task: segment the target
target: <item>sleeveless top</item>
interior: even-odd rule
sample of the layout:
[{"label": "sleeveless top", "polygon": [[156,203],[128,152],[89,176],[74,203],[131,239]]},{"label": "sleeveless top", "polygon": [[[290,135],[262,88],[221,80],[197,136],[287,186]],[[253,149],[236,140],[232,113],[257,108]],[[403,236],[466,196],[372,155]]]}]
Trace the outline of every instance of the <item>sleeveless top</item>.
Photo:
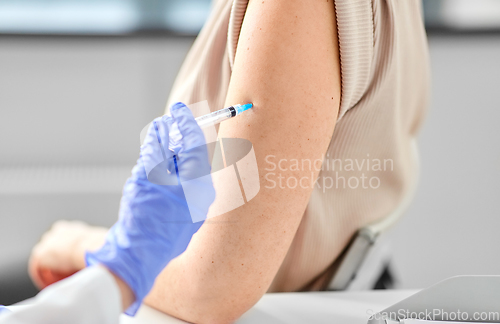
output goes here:
[{"label": "sleeveless top", "polygon": [[[419,0],[335,0],[341,67],[341,97],[340,110],[331,142],[326,153],[319,179],[330,179],[334,186],[315,186],[295,237],[269,291],[322,290],[328,284],[335,262],[359,228],[387,217],[410,192],[415,183],[418,169],[414,148],[415,137],[424,116],[428,100],[429,66],[427,43],[421,15],[421,4]],[[207,100],[212,111],[223,108],[227,92],[240,31],[248,0],[214,0],[210,16],[190,50],[180,70],[169,97],[167,108],[177,100],[190,104]]]}]

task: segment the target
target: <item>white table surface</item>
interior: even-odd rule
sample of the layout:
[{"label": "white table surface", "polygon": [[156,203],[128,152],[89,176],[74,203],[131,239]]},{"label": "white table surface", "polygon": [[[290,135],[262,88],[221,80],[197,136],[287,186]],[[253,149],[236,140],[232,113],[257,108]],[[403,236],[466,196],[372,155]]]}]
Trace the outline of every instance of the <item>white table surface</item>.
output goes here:
[{"label": "white table surface", "polygon": [[[379,290],[377,291],[355,292],[316,292],[294,293],[281,293],[267,294],[251,309],[238,320],[236,324],[261,323],[272,324],[319,323],[366,324],[369,316],[415,293],[417,291],[399,290],[391,290],[387,291]],[[134,319],[123,314],[119,324],[180,324],[185,322],[171,317],[148,307],[143,305]]]}]

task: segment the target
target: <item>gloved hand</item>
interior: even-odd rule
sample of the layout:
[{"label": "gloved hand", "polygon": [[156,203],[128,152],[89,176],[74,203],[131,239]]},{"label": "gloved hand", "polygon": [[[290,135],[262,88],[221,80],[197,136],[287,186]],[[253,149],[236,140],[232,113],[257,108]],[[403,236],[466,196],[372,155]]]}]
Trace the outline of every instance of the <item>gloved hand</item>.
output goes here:
[{"label": "gloved hand", "polygon": [[[152,287],[157,276],[172,259],[184,252],[193,235],[200,228],[215,197],[215,191],[211,180],[209,159],[204,136],[188,107],[181,103],[176,103],[171,109],[171,116],[165,116],[155,119],[149,128],[144,143],[141,147],[141,157],[132,171],[132,176],[126,181],[120,206],[119,220],[108,232],[104,246],[98,251],[86,254],[87,265],[102,264],[124,280],[134,292],[136,301],[125,313],[133,316]],[[169,139],[169,132],[176,135]],[[175,155],[168,147],[175,148]]]}]

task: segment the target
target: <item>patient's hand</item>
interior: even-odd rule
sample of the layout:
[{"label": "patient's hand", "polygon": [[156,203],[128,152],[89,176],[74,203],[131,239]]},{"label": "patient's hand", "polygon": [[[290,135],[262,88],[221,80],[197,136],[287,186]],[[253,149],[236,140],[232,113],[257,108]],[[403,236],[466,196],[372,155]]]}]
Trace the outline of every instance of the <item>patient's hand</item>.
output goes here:
[{"label": "patient's hand", "polygon": [[98,249],[104,242],[104,238],[108,230],[107,228],[90,226],[85,223],[78,221],[57,221],[42,237],[39,243],[33,248],[30,259],[29,266],[29,272],[33,281],[38,288],[43,288],[76,272],[84,268],[85,264],[84,257],[85,251],[90,251]]}]

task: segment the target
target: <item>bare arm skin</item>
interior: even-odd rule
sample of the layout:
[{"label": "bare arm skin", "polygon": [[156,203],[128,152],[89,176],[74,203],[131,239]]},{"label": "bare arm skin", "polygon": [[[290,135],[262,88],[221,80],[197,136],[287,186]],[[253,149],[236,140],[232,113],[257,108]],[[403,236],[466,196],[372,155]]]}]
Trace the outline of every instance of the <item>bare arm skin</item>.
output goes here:
[{"label": "bare arm skin", "polygon": [[[308,202],[312,189],[298,186],[294,189],[277,187],[269,190],[270,184],[265,178],[269,165],[264,158],[269,155],[275,155],[274,161],[281,159],[320,159],[326,151],[334,129],[340,103],[340,68],[335,13],[332,0],[251,0],[243,23],[226,104],[253,102],[254,109],[221,124],[218,136],[224,138],[246,138],[254,145],[261,179],[261,189],[258,195],[244,206],[206,222],[194,237],[185,253],[171,262],[158,278],[152,292],[145,301],[148,305],[189,322],[202,323],[231,323],[255,304],[268,289],[290,246]],[[311,170],[277,171],[287,178],[311,177]]]}]

